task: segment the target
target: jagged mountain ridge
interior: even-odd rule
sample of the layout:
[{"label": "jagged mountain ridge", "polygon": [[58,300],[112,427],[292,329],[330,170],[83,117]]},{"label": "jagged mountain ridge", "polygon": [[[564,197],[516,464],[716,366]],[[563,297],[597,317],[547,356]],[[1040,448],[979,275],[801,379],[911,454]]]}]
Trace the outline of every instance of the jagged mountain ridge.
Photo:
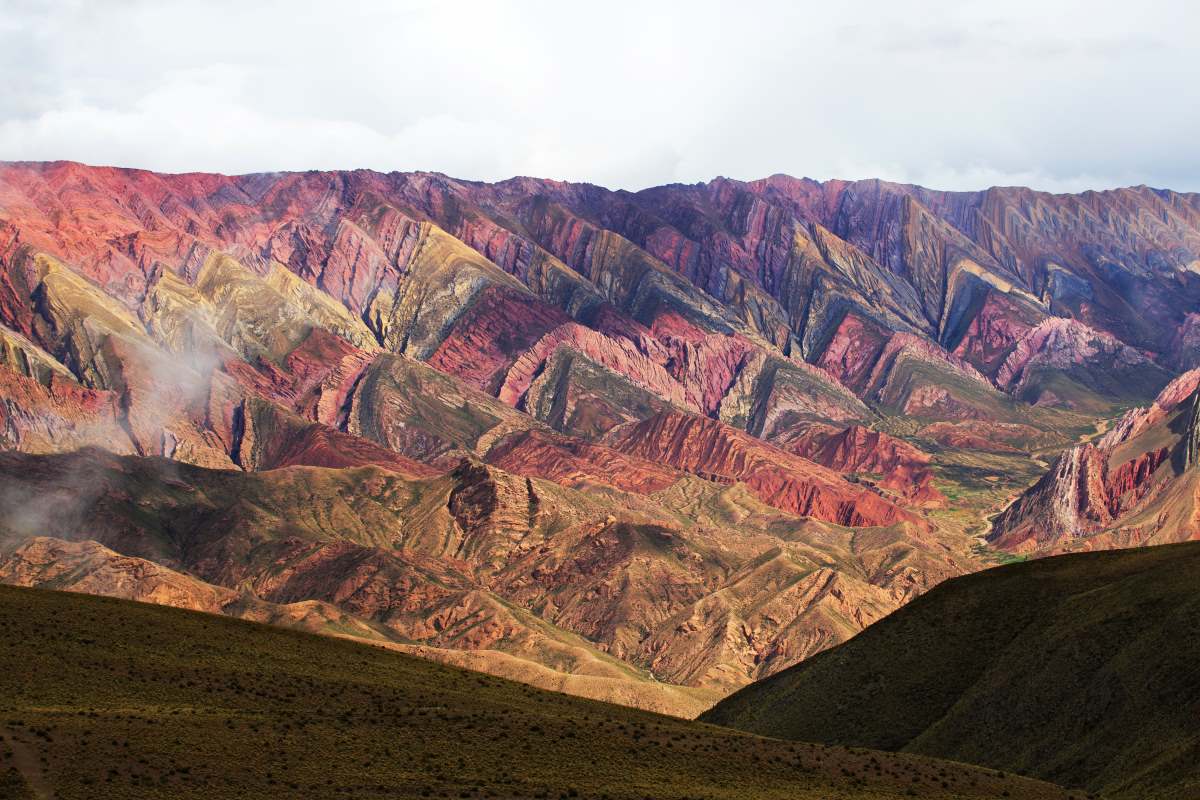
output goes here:
[{"label": "jagged mountain ridge", "polygon": [[[486,550],[421,552],[500,600],[483,617],[504,620],[506,602],[535,622],[667,680],[723,692],[836,643],[939,581],[986,564],[971,533],[981,512],[1031,480],[1034,451],[1067,446],[1105,414],[1151,397],[1188,361],[1197,284],[1196,196],[1139,190],[1062,197],[1002,190],[961,195],[874,182],[720,181],[634,193],[524,178],[488,185],[426,173],[292,173],[238,176],[165,174],[58,163],[0,165],[0,416],[6,448],[35,454],[89,447],[220,470],[381,469],[406,481],[467,482],[474,469],[488,470],[475,505],[488,531]],[[537,480],[569,488],[577,516],[556,540],[539,518]],[[607,564],[589,586],[604,602],[563,595],[579,565]],[[235,548],[203,581],[232,589],[246,556]],[[627,599],[666,574],[687,578],[649,608]],[[102,540],[117,556],[138,557],[77,524],[19,534]],[[512,656],[561,676],[577,669],[542,648]],[[316,600],[347,576],[329,570],[287,602]],[[1118,297],[1153,307],[1158,338],[1148,337]],[[534,532],[547,552],[524,558],[516,548]],[[455,534],[470,538],[472,519],[448,512]],[[197,564],[177,559],[165,565],[197,577]],[[408,556],[414,545],[394,540],[381,548]]]}]

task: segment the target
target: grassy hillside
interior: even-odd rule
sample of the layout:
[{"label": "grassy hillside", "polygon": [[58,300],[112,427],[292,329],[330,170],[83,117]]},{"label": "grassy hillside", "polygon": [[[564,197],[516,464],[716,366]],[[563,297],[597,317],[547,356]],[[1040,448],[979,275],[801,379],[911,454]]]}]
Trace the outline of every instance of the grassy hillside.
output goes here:
[{"label": "grassy hillside", "polygon": [[815,798],[981,797],[1066,798],[1056,787],[982,769],[925,758],[783,742],[554,693],[389,652],[380,648],[194,612],[83,595],[0,586],[0,795],[6,797],[105,798],[249,797],[660,798]]},{"label": "grassy hillside", "polygon": [[1123,798],[1200,798],[1200,542],[1135,550],[1071,555],[1000,567],[947,582],[838,647],[735,693],[702,717],[706,720],[772,736],[916,752],[984,764]]}]

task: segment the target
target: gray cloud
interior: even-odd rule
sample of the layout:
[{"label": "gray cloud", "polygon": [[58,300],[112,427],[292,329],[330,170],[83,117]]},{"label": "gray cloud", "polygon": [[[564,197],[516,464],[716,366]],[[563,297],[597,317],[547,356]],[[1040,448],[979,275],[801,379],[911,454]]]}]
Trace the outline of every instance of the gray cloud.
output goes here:
[{"label": "gray cloud", "polygon": [[0,0],[0,62],[7,88],[0,96],[0,159],[68,159],[173,171],[208,170],[234,172],[321,168],[430,169],[488,181],[523,173],[628,188],[726,175],[748,179],[778,172],[817,177],[877,177],[957,189],[1020,183],[1056,191],[1139,183],[1200,190],[1200,159],[1192,139],[1200,121],[1200,65],[1191,52],[1200,30],[1200,11],[1187,0],[1152,0],[1138,4],[1052,0],[822,3],[764,2],[611,3],[601,6],[550,2],[472,3],[354,1],[331,4],[132,1],[52,3]]}]

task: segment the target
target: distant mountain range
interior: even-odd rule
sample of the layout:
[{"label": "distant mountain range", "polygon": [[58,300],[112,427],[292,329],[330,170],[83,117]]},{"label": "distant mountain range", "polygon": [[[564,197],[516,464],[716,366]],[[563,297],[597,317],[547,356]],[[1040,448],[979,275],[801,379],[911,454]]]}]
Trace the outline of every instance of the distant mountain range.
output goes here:
[{"label": "distant mountain range", "polygon": [[957,194],[875,181],[725,180],[628,192],[523,177],[490,185],[426,173],[326,172],[176,176],[59,162],[0,164],[0,446],[0,581],[142,599],[351,637],[581,695],[690,716],[732,691],[840,643],[945,580],[1014,558],[1195,539],[1200,338],[1200,196],[1138,187],[1060,196],[1011,187]]}]

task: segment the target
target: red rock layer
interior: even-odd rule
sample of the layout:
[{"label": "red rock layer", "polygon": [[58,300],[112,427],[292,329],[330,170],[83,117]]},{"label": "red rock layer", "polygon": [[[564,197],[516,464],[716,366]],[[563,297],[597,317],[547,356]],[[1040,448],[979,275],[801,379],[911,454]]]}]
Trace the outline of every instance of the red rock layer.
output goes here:
[{"label": "red rock layer", "polygon": [[878,326],[853,314],[847,314],[836,330],[817,363],[828,373],[861,396],[870,384],[871,373],[892,335]]},{"label": "red rock layer", "polygon": [[409,478],[429,477],[442,473],[438,469],[406,457],[363,438],[346,434],[320,424],[314,424],[282,437],[274,442],[270,452],[256,467],[260,469],[271,469],[290,466],[310,466],[332,468],[358,467],[372,465],[387,469]]},{"label": "red rock layer", "polygon": [[133,453],[134,446],[122,424],[118,397],[112,392],[87,389],[68,379],[52,376],[47,386],[0,365],[0,443],[4,448],[36,453],[66,451],[88,446],[104,447],[118,453]]},{"label": "red rock layer", "polygon": [[710,334],[696,340],[667,339],[666,344],[672,353],[666,367],[684,385],[690,405],[700,408],[706,415],[715,412],[741,370],[759,349],[743,337],[736,335]]},{"label": "red rock layer", "polygon": [[1136,505],[1148,492],[1151,478],[1156,470],[1169,458],[1170,451],[1166,446],[1142,454],[1124,463],[1105,476],[1105,487],[1107,492],[1109,513],[1115,518]]},{"label": "red rock layer", "polygon": [[569,318],[561,311],[536,301],[530,296],[507,287],[493,286],[487,288],[427,361],[435,368],[458,377],[469,385],[490,393],[496,392],[508,367],[519,357],[526,358],[527,351],[554,329],[569,323]]},{"label": "red rock layer", "polygon": [[501,385],[498,394],[499,399],[517,407],[534,380],[558,347],[563,346],[576,350],[596,362],[624,376],[637,385],[672,403],[682,406],[699,407],[689,399],[684,387],[662,366],[639,351],[629,339],[614,339],[573,322],[568,322],[546,334],[516,360]]},{"label": "red rock layer", "polygon": [[485,457],[488,463],[515,474],[542,478],[569,486],[591,483],[607,484],[627,491],[648,494],[667,488],[680,478],[680,473],[652,462],[627,455],[612,448],[539,431],[528,431],[511,435],[494,446]]},{"label": "red rock layer", "polygon": [[941,387],[922,385],[909,387],[904,398],[890,398],[889,384],[894,368],[908,359],[927,362],[941,371],[948,371],[985,386],[991,383],[969,363],[915,334],[891,332],[872,322],[849,313],[842,321],[817,364],[861,397],[887,402],[902,400],[904,413],[915,415],[948,415],[952,418],[968,411],[945,403],[943,398],[947,396]]},{"label": "red rock layer", "polygon": [[313,328],[305,339],[284,358],[280,365],[262,359],[253,365],[239,359],[228,359],[221,366],[247,393],[271,400],[308,419],[335,426],[341,424],[344,409],[358,381],[374,357],[342,338],[320,328]]},{"label": "red rock layer", "polygon": [[1043,478],[996,518],[988,539],[1000,548],[1016,551],[1059,551],[1072,548],[1074,541],[1118,525],[1124,516],[1136,509],[1152,494],[1163,491],[1174,475],[1168,475],[1166,482],[1158,480],[1158,471],[1171,457],[1172,449],[1164,445],[1141,453],[1119,464],[1112,463],[1112,452],[1086,443],[1063,453]]},{"label": "red rock layer", "polygon": [[1032,326],[1025,321],[1027,314],[1013,301],[1003,294],[995,291],[989,292],[980,311],[970,322],[963,337],[953,350],[954,354],[975,365],[988,374],[994,374],[1016,345],[1029,331]]},{"label": "red rock layer", "polygon": [[799,435],[788,443],[776,442],[791,452],[842,473],[875,473],[881,475],[880,486],[897,492],[910,501],[926,507],[940,507],[946,504],[946,497],[932,486],[931,456],[912,445],[881,432],[859,425],[852,425],[840,431],[824,427],[812,429],[810,436],[797,431]]},{"label": "red rock layer", "polygon": [[711,480],[744,482],[764,503],[788,512],[849,526],[887,525],[899,521],[918,521],[915,517],[879,495],[849,482],[830,470],[771,446],[745,433],[715,420],[673,412],[666,412],[639,423],[618,428],[610,436],[608,443],[617,450],[692,473]]}]

